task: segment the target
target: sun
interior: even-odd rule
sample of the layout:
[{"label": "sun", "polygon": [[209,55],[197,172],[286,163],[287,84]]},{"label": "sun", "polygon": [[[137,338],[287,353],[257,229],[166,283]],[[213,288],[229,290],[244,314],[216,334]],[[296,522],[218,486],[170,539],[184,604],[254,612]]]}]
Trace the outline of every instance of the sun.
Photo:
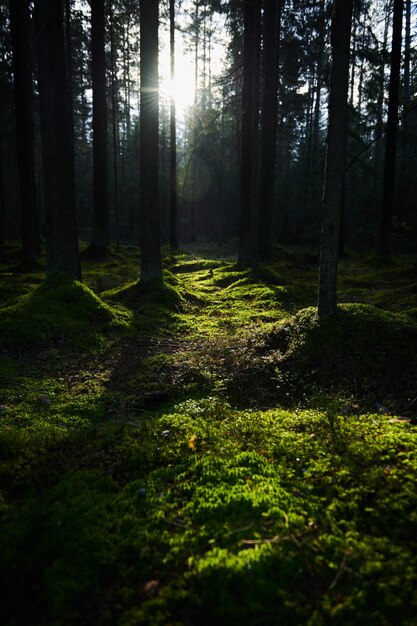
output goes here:
[{"label": "sun", "polygon": [[176,106],[179,112],[184,111],[194,103],[195,92],[194,77],[194,67],[188,58],[177,59],[175,71],[175,77],[174,81],[170,81],[169,90],[170,97],[174,97]]},{"label": "sun", "polygon": [[173,96],[175,102],[177,116],[180,118],[184,116],[188,108],[193,105],[195,94],[195,80],[193,59],[187,55],[182,53],[182,50],[178,50],[176,54],[175,63],[175,79],[171,82],[170,75],[170,63],[168,54],[161,55],[160,62],[160,86],[162,98],[168,103]]}]

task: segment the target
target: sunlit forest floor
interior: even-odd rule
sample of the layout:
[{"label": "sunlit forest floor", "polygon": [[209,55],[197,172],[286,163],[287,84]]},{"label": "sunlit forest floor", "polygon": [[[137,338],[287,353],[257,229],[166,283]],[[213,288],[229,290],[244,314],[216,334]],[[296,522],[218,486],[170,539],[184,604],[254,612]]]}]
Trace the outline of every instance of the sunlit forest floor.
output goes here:
[{"label": "sunlit forest floor", "polygon": [[297,249],[275,248],[273,262],[261,267],[257,279],[237,268],[228,247],[189,248],[164,257],[165,287],[143,287],[137,283],[138,250],[126,247],[112,251],[104,261],[83,260],[84,285],[66,279],[45,281],[42,262],[33,270],[22,265],[14,246],[0,249],[1,292],[0,325],[0,613],[4,626],[160,626],[227,625],[417,625],[417,257],[401,256],[384,265],[370,257],[346,256],[340,265],[339,310],[334,319],[320,325],[315,314],[317,259]]}]

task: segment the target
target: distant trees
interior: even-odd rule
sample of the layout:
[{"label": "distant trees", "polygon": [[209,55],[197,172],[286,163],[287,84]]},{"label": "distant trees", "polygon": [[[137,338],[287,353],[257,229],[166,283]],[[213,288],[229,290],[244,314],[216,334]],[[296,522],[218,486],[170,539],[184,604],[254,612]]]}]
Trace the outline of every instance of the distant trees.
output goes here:
[{"label": "distant trees", "polygon": [[29,0],[10,0],[9,4],[10,14],[10,26],[13,55],[14,96],[15,104],[17,152],[17,162],[18,170],[22,248],[24,257],[27,262],[33,262],[40,253],[40,244],[35,175],[34,152],[33,103],[31,42],[30,23]]},{"label": "distant trees", "polygon": [[75,193],[73,131],[71,124],[70,101],[65,55],[63,0],[52,1],[46,0],[35,0],[35,37],[38,66],[38,77],[40,113],[46,218],[46,249],[47,257],[46,274],[65,273],[81,280],[75,210]]},{"label": "distant trees", "polygon": [[[69,159],[71,127],[74,132],[78,234],[94,254],[103,255],[112,240],[142,245],[143,277],[161,276],[159,244],[168,242],[175,249],[179,241],[239,239],[238,263],[256,269],[258,259],[268,259],[274,241],[309,246],[313,253],[319,244],[328,101],[335,102],[330,88],[330,2],[289,0],[245,0],[230,2],[191,0],[169,1],[157,31],[157,4],[141,0],[59,0],[61,27],[64,31],[64,59],[57,85],[66,79],[60,113],[73,105],[73,119],[58,125],[59,146],[65,146],[58,158],[42,167],[40,134],[46,133],[43,149],[48,153],[48,128],[36,118],[45,106],[45,93],[52,93],[50,66],[61,61],[61,47],[45,73],[39,60],[40,108],[33,88],[29,39],[32,2],[12,0],[0,5],[0,240],[20,235],[27,259],[36,257],[38,224],[45,235],[50,231],[50,209],[68,211],[58,204],[73,204],[73,192],[51,203],[51,171],[57,167],[69,181],[72,166],[58,167],[61,158]],[[406,0],[404,63],[401,67],[401,47],[390,58],[392,7],[397,15],[399,0],[363,0],[354,2],[348,97],[343,231],[347,245],[375,247],[384,255],[391,244],[408,246],[417,241],[417,216],[413,208],[417,195],[417,185],[411,171],[417,141],[416,54],[412,44],[412,2]],[[187,91],[194,85],[194,101],[186,109],[167,94],[169,73],[180,81],[186,65],[192,67]],[[402,96],[402,125],[394,142],[393,131],[398,127],[398,109],[388,92],[390,68]],[[156,70],[157,38],[163,53],[160,69],[164,77],[162,90],[158,89]],[[43,30],[37,27],[32,39],[39,53]],[[395,155],[391,149],[398,143],[399,166],[394,181]],[[34,125],[30,131],[30,101],[34,100]],[[326,206],[333,194],[326,182]],[[383,144],[387,147],[383,182]],[[18,203],[22,203],[22,221],[19,217]],[[24,26],[17,36],[16,23]],[[140,28],[144,37],[139,50]],[[105,47],[105,24],[109,40]],[[39,218],[33,211],[39,205]]]}]

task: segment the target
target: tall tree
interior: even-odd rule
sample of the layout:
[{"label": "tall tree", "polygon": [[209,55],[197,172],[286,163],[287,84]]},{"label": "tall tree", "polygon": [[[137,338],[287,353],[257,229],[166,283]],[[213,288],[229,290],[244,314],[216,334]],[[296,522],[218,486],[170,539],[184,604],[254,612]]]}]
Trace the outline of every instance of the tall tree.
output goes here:
[{"label": "tall tree", "polygon": [[328,113],[327,145],[325,179],[323,199],[318,298],[318,314],[320,319],[324,320],[336,311],[337,301],[337,270],[341,214],[343,199],[344,173],[346,136],[347,101],[349,73],[350,42],[353,0],[335,0],[333,9],[331,38],[332,50],[332,59]]},{"label": "tall tree", "polygon": [[240,198],[239,243],[238,261],[239,265],[244,266],[252,263],[255,252],[253,242],[253,213],[255,170],[256,165],[254,161],[255,132],[257,115],[256,104],[259,94],[255,94],[255,90],[260,84],[256,81],[257,73],[257,26],[259,22],[260,0],[244,0],[244,7],[243,81],[242,96],[242,110],[241,131]]},{"label": "tall tree", "polygon": [[16,130],[18,175],[21,216],[21,234],[23,254],[26,261],[31,262],[36,259],[40,251],[40,244],[36,192],[34,161],[33,97],[31,52],[30,41],[30,16],[28,0],[10,0],[10,25],[13,56],[13,68],[15,99]]},{"label": "tall tree", "polygon": [[264,92],[262,105],[261,122],[260,170],[259,191],[259,253],[261,258],[268,259],[270,254],[274,179],[276,134],[277,120],[278,62],[278,54],[280,34],[280,20],[282,7],[284,0],[265,0],[263,23],[263,86]]},{"label": "tall tree", "polygon": [[117,96],[117,81],[116,58],[116,49],[115,36],[114,17],[112,0],[110,0],[109,5],[110,27],[110,33],[111,47],[110,51],[111,63],[111,89],[112,111],[112,135],[113,157],[113,175],[114,197],[115,218],[116,238],[117,251],[120,247],[120,227],[119,204],[119,188],[118,165],[119,139],[118,135]]},{"label": "tall tree", "polygon": [[65,58],[64,15],[62,0],[35,0],[35,37],[38,66],[38,81],[40,104],[40,116],[46,216],[46,251],[47,255],[46,270],[47,275],[58,273],[67,273],[81,280],[75,211],[75,195],[73,129],[71,125],[70,100]]},{"label": "tall tree", "polygon": [[404,58],[403,92],[403,98],[404,114],[402,122],[402,126],[405,131],[408,127],[408,117],[407,113],[410,105],[411,96],[410,79],[411,45],[411,0],[405,0],[405,35]]},{"label": "tall tree", "polygon": [[93,101],[93,227],[90,248],[90,252],[95,255],[105,255],[109,242],[108,178],[107,120],[106,83],[105,31],[105,0],[91,0],[91,21],[92,79]]},{"label": "tall tree", "polygon": [[74,125],[73,97],[73,68],[72,35],[71,10],[71,0],[65,0],[65,37],[66,55],[67,71],[69,88],[70,98],[70,109],[71,113],[72,125]]},{"label": "tall tree", "polygon": [[0,141],[0,245],[4,245],[6,237],[5,228],[5,209],[4,194],[3,171],[3,167],[2,146]]},{"label": "tall tree", "polygon": [[[178,217],[177,194],[177,154],[176,121],[176,115],[175,94],[171,92],[170,105],[170,244],[173,249],[178,248]],[[174,86],[175,74],[175,0],[169,0],[170,43],[170,63],[171,85]]]},{"label": "tall tree", "polygon": [[159,2],[155,0],[141,0],[140,7],[140,194],[141,234],[140,238],[141,252],[141,282],[162,281],[162,272],[160,242],[159,188],[159,107],[158,48]]},{"label": "tall tree", "polygon": [[396,156],[398,121],[398,114],[400,79],[402,33],[403,0],[394,0],[394,4],[390,74],[388,108],[388,114],[386,130],[382,201],[378,245],[378,252],[383,257],[389,257],[391,250],[391,244],[393,209],[395,182]]}]

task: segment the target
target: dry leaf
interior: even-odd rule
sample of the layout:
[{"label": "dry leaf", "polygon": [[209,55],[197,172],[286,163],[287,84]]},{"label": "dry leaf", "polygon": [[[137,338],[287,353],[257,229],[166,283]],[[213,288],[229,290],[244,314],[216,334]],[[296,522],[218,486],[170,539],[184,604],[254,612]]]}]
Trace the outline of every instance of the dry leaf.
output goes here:
[{"label": "dry leaf", "polygon": [[188,446],[191,450],[195,451],[196,450],[196,446],[197,436],[194,434],[193,434],[188,441]]}]

